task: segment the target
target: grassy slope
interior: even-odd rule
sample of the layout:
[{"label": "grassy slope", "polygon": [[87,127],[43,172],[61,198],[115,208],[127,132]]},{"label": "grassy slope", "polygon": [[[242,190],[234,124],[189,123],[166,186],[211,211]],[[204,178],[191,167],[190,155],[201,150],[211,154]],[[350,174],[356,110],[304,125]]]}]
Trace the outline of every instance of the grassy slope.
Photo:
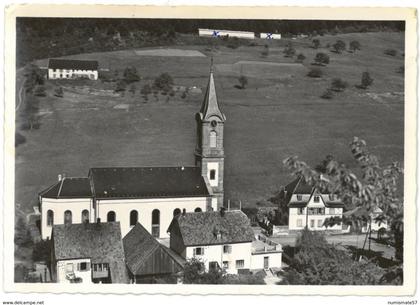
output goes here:
[{"label": "grassy slope", "polygon": [[[403,161],[403,139],[404,113],[403,96],[397,95],[375,99],[365,93],[404,92],[403,75],[395,72],[403,63],[404,36],[400,33],[368,33],[321,37],[322,46],[339,38],[349,43],[353,38],[359,40],[363,50],[355,54],[336,54],[323,49],[331,56],[331,63],[324,69],[325,77],[319,81],[305,76],[316,51],[309,47],[310,40],[293,40],[296,49],[307,57],[303,67],[292,69],[279,67],[278,75],[271,75],[266,79],[250,77],[248,89],[236,90],[237,78],[229,74],[216,72],[219,100],[227,118],[225,130],[225,182],[226,198],[242,199],[244,205],[254,205],[256,201],[267,199],[279,186],[290,182],[290,175],[282,166],[281,160],[291,155],[296,155],[314,165],[330,152],[354,167],[347,145],[354,135],[366,139],[372,151],[378,154],[383,162]],[[195,143],[195,126],[194,115],[200,106],[203,97],[198,95],[182,100],[178,96],[168,101],[142,103],[140,95],[115,98],[102,98],[86,94],[74,94],[65,90],[65,99],[57,99],[50,96],[41,101],[41,110],[45,112],[40,130],[24,133],[28,141],[16,149],[16,200],[27,212],[37,202],[36,193],[54,182],[58,173],[65,172],[70,176],[86,176],[89,168],[95,166],[156,166],[189,165],[193,163],[193,151]],[[98,58],[104,67],[114,69],[135,65],[141,75],[150,79],[164,71],[175,77],[175,84],[204,87],[207,81],[209,58],[189,57],[138,57],[130,50],[82,55],[78,58]],[[261,47],[240,47],[237,51],[222,47],[215,57],[215,64],[235,63],[240,60],[260,60]],[[349,89],[330,100],[324,100],[318,97],[328,87],[332,77],[341,77],[350,83]],[[362,91],[354,87],[360,80],[361,73],[368,69],[375,81],[370,90]],[[273,45],[267,60],[279,62],[293,62],[281,55],[282,48]],[[401,53],[395,57],[386,56],[382,52],[388,48],[397,49]],[[117,110],[112,107],[122,103],[130,104],[130,111]],[[242,70],[245,75],[251,67],[245,65]],[[205,47],[186,47],[200,50],[205,53]],[[138,89],[148,80],[136,85]]]}]

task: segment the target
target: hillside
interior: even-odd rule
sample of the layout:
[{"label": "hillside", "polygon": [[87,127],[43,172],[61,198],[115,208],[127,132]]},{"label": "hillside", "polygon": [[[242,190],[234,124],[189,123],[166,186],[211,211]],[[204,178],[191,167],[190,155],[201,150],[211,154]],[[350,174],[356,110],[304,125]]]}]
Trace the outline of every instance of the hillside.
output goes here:
[{"label": "hillside", "polygon": [[[253,206],[259,201],[264,201],[292,178],[282,165],[282,159],[295,154],[314,166],[330,153],[351,166],[355,166],[347,147],[354,135],[366,140],[372,152],[376,153],[384,163],[395,161],[403,162],[404,152],[404,75],[397,70],[404,65],[404,33],[379,32],[335,35],[319,37],[322,47],[317,50],[311,48],[311,39],[298,39],[271,43],[267,57],[261,58],[262,46],[241,46],[236,49],[220,46],[214,54],[215,72],[219,101],[227,119],[225,126],[225,199],[242,200],[243,206]],[[138,91],[144,85],[163,72],[168,72],[179,86],[206,88],[211,52],[204,46],[186,45],[172,48],[198,51],[207,56],[144,56],[132,50],[75,55],[70,58],[98,59],[101,67],[119,73],[127,66],[134,66],[143,78],[136,86],[134,95],[128,92],[123,96],[111,94],[114,87],[112,83],[79,84],[47,82],[47,97],[39,98],[41,121],[40,130],[21,131],[28,141],[16,148],[16,202],[22,211],[30,211],[37,201],[37,193],[55,182],[57,174],[65,172],[69,176],[86,176],[90,167],[111,166],[165,166],[192,165],[195,145],[195,125],[194,114],[199,110],[204,94],[190,93],[184,100],[177,92],[173,97],[159,96],[157,101],[152,95],[146,102]],[[326,52],[330,57],[330,63],[322,68],[324,76],[318,79],[305,76],[312,67],[311,62],[317,52]],[[361,50],[354,53],[344,52],[338,55],[325,47],[328,43],[332,45],[338,38],[348,43],[354,39],[360,42]],[[319,98],[337,76],[348,82],[348,88],[328,100]],[[283,46],[290,41],[299,53],[306,55],[303,65],[283,56]],[[375,82],[366,90],[356,88],[364,71],[369,71]],[[248,86],[244,89],[236,88],[240,73],[248,77]],[[53,97],[53,90],[58,84],[64,88],[64,98]],[[396,49],[396,57],[384,54],[385,49]],[[45,67],[46,59],[36,63]]]}]

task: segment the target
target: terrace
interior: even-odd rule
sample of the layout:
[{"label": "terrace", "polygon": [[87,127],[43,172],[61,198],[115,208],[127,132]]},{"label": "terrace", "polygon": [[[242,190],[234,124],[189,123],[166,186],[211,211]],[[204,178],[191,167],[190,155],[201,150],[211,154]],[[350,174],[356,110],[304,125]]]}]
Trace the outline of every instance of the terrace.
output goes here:
[{"label": "terrace", "polygon": [[268,253],[283,252],[281,244],[275,242],[269,239],[262,235],[258,234],[257,236],[256,234],[256,238],[257,239],[252,242],[252,252],[253,254],[262,253]]}]

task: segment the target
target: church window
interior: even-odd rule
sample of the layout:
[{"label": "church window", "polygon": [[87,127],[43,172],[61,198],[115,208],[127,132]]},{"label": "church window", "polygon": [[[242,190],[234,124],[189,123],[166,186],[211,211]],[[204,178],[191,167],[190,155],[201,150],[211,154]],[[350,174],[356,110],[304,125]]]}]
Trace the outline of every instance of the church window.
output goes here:
[{"label": "church window", "polygon": [[181,210],[179,208],[175,208],[177,209],[174,209],[173,214],[174,217],[180,214],[181,214]]},{"label": "church window", "polygon": [[199,207],[198,207],[193,211],[196,212],[202,212],[202,209]]},{"label": "church window", "polygon": [[159,237],[160,235],[160,211],[157,209],[156,209],[152,211],[152,235],[155,237]]},{"label": "church window", "polygon": [[85,209],[85,210],[82,211],[82,213],[81,217],[82,223],[89,223],[89,211]]},{"label": "church window", "polygon": [[64,213],[64,224],[72,224],[72,212],[70,210],[66,210]]},{"label": "church window", "polygon": [[215,148],[217,145],[216,140],[217,142],[217,135],[215,131],[211,131],[210,134],[210,146],[211,148]]},{"label": "church window", "polygon": [[216,172],[215,170],[210,170],[210,180],[215,180]]},{"label": "church window", "polygon": [[136,210],[132,210],[130,213],[130,226],[135,226],[137,224],[138,220],[138,212]]},{"label": "church window", "polygon": [[54,212],[52,210],[48,210],[47,213],[47,226],[52,226],[54,223]]},{"label": "church window", "polygon": [[109,211],[107,215],[107,222],[115,222],[116,220],[116,213],[113,211]]}]

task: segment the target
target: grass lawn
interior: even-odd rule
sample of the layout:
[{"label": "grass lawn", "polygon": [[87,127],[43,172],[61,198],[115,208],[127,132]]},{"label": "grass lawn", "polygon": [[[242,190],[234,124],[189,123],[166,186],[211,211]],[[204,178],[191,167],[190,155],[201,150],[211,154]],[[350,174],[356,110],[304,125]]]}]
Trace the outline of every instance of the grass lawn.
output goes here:
[{"label": "grass lawn", "polygon": [[[282,159],[295,154],[314,166],[328,154],[333,154],[340,160],[354,167],[348,145],[355,135],[366,140],[372,152],[376,153],[384,163],[395,161],[403,162],[404,150],[404,76],[396,72],[403,62],[404,33],[359,33],[320,37],[322,47],[339,39],[348,43],[356,38],[361,44],[361,52],[337,54],[323,48],[316,50],[310,47],[311,39],[292,40],[298,54],[303,53],[306,57],[303,65],[271,65],[245,64],[238,71],[248,77],[248,86],[244,90],[236,89],[238,68],[234,64],[240,61],[270,61],[278,63],[294,63],[293,59],[283,57],[280,45],[271,45],[268,57],[261,59],[262,46],[244,46],[234,50],[222,46],[214,55],[218,99],[227,118],[225,126],[225,199],[241,200],[244,206],[251,206],[270,197],[274,192],[292,179],[282,165]],[[83,54],[71,58],[98,59],[101,67],[121,73],[126,66],[134,65],[143,79],[136,84],[137,92],[133,95],[127,91],[125,96],[97,95],[94,90],[111,89],[110,85],[96,84],[92,92],[64,83],[64,98],[53,97],[54,83],[48,82],[48,97],[40,99],[41,125],[39,130],[21,132],[28,141],[16,148],[16,204],[27,214],[37,202],[37,193],[55,182],[58,174],[64,172],[69,176],[86,176],[90,167],[105,166],[166,166],[193,165],[195,143],[195,113],[199,110],[204,94],[190,94],[183,100],[177,92],[174,97],[159,96],[158,101],[151,94],[146,102],[138,92],[144,84],[163,72],[168,72],[174,79],[176,85],[206,87],[210,61],[209,57],[183,57],[139,56],[132,50],[114,52]],[[321,68],[325,75],[320,79],[306,77],[316,52],[326,52],[331,58],[330,64]],[[321,95],[336,76],[349,82],[349,87],[330,100],[320,99]],[[357,89],[355,85],[360,83],[361,75],[367,69],[375,81],[368,90]],[[184,46],[185,49],[197,50],[209,56],[205,46]],[[394,48],[399,52],[395,57],[384,55],[384,49]],[[41,66],[47,61],[38,61]]]}]

